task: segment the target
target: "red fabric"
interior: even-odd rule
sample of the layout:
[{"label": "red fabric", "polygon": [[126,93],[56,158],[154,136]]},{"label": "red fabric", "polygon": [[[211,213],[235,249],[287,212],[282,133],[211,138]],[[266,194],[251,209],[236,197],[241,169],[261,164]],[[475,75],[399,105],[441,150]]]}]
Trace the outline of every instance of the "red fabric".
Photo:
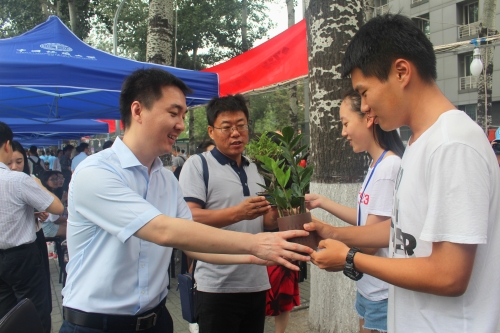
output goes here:
[{"label": "red fabric", "polygon": [[306,34],[306,24],[304,19],[282,33],[262,44],[236,57],[216,66],[203,70],[205,72],[213,72],[219,74],[219,90],[220,96],[225,96],[229,94],[244,93],[259,88],[300,77],[308,74],[308,64]]},{"label": "red fabric", "polygon": [[[99,119],[96,121],[104,122],[108,123],[108,133],[115,133],[116,131],[116,129],[115,120],[109,120]],[[123,124],[120,120],[120,129],[122,130],[124,129]]]},{"label": "red fabric", "polygon": [[300,295],[298,283],[298,272],[290,270],[282,266],[268,266],[267,268],[271,287],[266,294],[266,316],[276,316],[286,311],[291,311],[296,306],[300,305]]}]

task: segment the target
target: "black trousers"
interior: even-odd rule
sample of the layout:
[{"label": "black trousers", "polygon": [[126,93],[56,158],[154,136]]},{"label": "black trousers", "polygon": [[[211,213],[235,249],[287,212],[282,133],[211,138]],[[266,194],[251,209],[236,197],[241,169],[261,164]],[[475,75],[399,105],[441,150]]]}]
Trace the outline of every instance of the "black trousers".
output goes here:
[{"label": "black trousers", "polygon": [[51,320],[50,315],[51,307],[48,302],[48,294],[46,289],[48,285],[46,272],[43,265],[41,255],[36,242],[5,250],[0,250],[0,318],[6,314],[22,299],[27,298],[32,301],[39,314],[45,332],[50,332],[50,328]]},{"label": "black trousers", "polygon": [[266,298],[266,291],[250,293],[210,293],[197,291],[195,303],[195,311],[198,321],[200,333],[264,333]]}]

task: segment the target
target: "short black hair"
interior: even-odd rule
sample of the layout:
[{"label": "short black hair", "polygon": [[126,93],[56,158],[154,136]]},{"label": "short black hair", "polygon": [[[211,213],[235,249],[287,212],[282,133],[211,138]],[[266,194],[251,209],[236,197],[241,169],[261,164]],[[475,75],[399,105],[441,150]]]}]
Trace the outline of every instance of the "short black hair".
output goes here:
[{"label": "short black hair", "polygon": [[32,154],[36,156],[38,156],[38,150],[37,146],[32,145],[31,147],[30,145],[29,152]]},{"label": "short black hair", "polygon": [[102,149],[104,150],[110,148],[113,144],[114,142],[111,140],[107,140],[109,141],[104,142]]},{"label": "short black hair", "polygon": [[13,137],[13,133],[11,129],[6,123],[2,122],[0,122],[0,146],[3,146],[9,140],[12,146]]},{"label": "short black hair", "polygon": [[437,76],[436,65],[436,58],[432,44],[426,36],[415,24],[410,18],[399,14],[386,14],[373,18],[360,28],[347,47],[341,66],[341,73],[344,78],[348,77],[355,68],[359,68],[364,76],[374,76],[383,82],[387,80],[393,61],[398,58],[403,58],[414,64],[420,77],[426,82],[430,83],[436,80]]},{"label": "short black hair", "polygon": [[244,96],[240,94],[230,95],[223,97],[217,97],[212,99],[208,104],[206,108],[207,120],[209,126],[214,126],[215,121],[218,115],[223,112],[230,112],[243,111],[248,121],[249,118],[249,113]]},{"label": "short black hair", "polygon": [[200,143],[200,144],[197,148],[197,153],[200,153],[205,152],[208,147],[212,145],[215,146],[215,142],[213,140],[209,139]]},{"label": "short black hair", "polygon": [[63,153],[69,150],[73,150],[74,148],[74,146],[70,144],[67,144],[63,149]]},{"label": "short black hair", "polygon": [[80,143],[79,147],[79,151],[82,152],[86,149],[88,149],[89,148],[89,144],[87,143]]},{"label": "short black hair", "polygon": [[135,71],[129,76],[125,80],[122,86],[120,97],[120,111],[122,123],[126,129],[131,125],[131,112],[130,107],[134,101],[138,101],[148,109],[150,109],[154,103],[156,101],[162,98],[162,88],[166,86],[173,86],[178,88],[186,95],[192,93],[192,90],[180,79],[168,72],[157,68],[150,68],[148,69],[140,69]]}]

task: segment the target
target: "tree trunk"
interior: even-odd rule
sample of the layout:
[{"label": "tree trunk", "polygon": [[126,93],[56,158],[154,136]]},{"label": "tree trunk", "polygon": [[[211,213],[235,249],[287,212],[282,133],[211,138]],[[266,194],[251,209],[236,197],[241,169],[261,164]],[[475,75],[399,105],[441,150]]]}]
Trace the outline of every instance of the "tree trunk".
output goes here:
[{"label": "tree trunk", "polygon": [[75,0],[68,0],[69,15],[70,19],[71,29],[73,32],[74,33],[76,33],[77,25],[77,13],[76,9]]},{"label": "tree trunk", "polygon": [[[492,85],[493,63],[493,56],[494,54],[492,45],[481,48],[481,55],[485,70],[481,74],[478,81],[478,90],[477,113],[476,123],[485,131],[486,135],[488,135],[488,127],[491,123],[492,101]],[[485,0],[483,6],[483,15],[482,28],[480,32],[480,37],[485,37],[493,35],[497,33],[495,27],[496,0]]]},{"label": "tree trunk", "polygon": [[247,0],[242,0],[242,24],[241,28],[242,42],[242,52],[247,52],[250,48],[250,47],[247,36],[247,17],[248,15]]},{"label": "tree trunk", "polygon": [[193,49],[192,64],[192,69],[195,70],[196,70],[197,54],[198,47],[197,49],[196,45]]},{"label": "tree trunk", "polygon": [[149,4],[148,27],[147,45],[146,56],[146,61],[163,65],[172,65],[172,52],[173,30],[173,13],[174,9],[173,0],[150,0]]},{"label": "tree trunk", "polygon": [[[308,5],[306,15],[309,64],[310,114],[311,148],[310,159],[315,168],[310,192],[321,194],[341,204],[352,207],[356,206],[357,195],[369,163],[369,157],[365,154],[354,154],[351,148],[341,136],[342,126],[339,116],[342,92],[351,86],[351,79],[341,79],[339,68],[346,48],[351,38],[363,23],[363,0],[340,0],[329,2],[318,0],[311,0]],[[310,326],[319,332],[359,332],[358,317],[353,306],[355,299],[355,283],[340,273],[328,273],[313,266],[311,270],[311,292],[309,316]],[[327,213],[316,210],[312,212],[328,223],[335,225],[347,225]]]},{"label": "tree trunk", "polygon": [[[288,89],[289,107],[290,105],[289,114],[290,120],[290,124],[294,129],[297,134],[298,130],[298,109],[297,90],[297,86],[294,82],[293,86]],[[286,0],[287,9],[288,17],[288,26],[289,28],[295,24],[295,17],[294,0]]]}]

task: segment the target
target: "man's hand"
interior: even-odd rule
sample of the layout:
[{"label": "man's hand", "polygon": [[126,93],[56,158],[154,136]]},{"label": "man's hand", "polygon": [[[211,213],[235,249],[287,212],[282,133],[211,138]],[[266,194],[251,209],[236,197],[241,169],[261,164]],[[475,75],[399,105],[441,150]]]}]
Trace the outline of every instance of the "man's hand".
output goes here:
[{"label": "man's hand", "polygon": [[314,251],[309,247],[285,241],[290,238],[307,236],[309,233],[302,230],[288,230],[290,231],[271,233],[260,233],[254,236],[257,238],[256,244],[252,250],[252,253],[259,258],[266,261],[271,261],[284,266],[292,270],[298,271],[299,267],[289,262],[288,260],[310,261],[310,256],[299,254],[298,252],[305,254],[310,254]]},{"label": "man's hand", "polygon": [[306,194],[305,196],[305,200],[307,209],[311,210],[315,208],[322,207],[322,205],[324,197],[320,195],[310,193],[312,194]]},{"label": "man's hand", "polygon": [[240,204],[236,206],[236,217],[238,221],[247,220],[252,220],[267,213],[271,208],[270,204],[265,197],[261,196],[256,196],[248,198],[240,203]]},{"label": "man's hand", "polygon": [[330,272],[341,271],[343,270],[346,260],[347,252],[348,254],[349,249],[346,245],[338,241],[330,239],[327,239],[320,242],[318,248],[320,249],[316,252],[312,253],[311,260],[314,264],[320,268]]}]

